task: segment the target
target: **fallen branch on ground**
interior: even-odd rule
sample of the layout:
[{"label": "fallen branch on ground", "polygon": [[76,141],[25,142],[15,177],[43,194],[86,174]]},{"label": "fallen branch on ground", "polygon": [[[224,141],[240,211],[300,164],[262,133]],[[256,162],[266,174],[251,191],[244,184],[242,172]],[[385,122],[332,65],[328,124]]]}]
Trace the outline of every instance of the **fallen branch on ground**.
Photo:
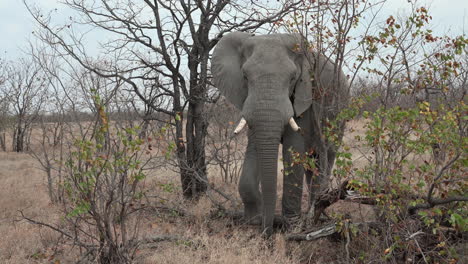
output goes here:
[{"label": "fallen branch on ground", "polygon": [[333,189],[331,188],[324,191],[318,195],[314,204],[314,212],[313,214],[314,218],[313,223],[317,223],[319,219],[322,214],[326,215],[325,213],[325,209],[334,203],[341,199],[344,199],[346,195],[347,191],[348,180],[345,180],[345,181],[341,183],[338,187],[338,188]]},{"label": "fallen branch on ground", "polygon": [[348,194],[344,200],[356,203],[363,204],[372,205],[376,205],[377,203],[376,199],[372,197],[365,196],[359,195],[352,195],[348,196]]},{"label": "fallen branch on ground", "polygon": [[323,237],[332,235],[336,233],[337,232],[336,227],[336,223],[334,222],[329,224],[328,224],[315,231],[310,232],[308,233],[290,234],[286,236],[286,240],[293,241],[305,241],[303,240],[309,241],[317,239]]},{"label": "fallen branch on ground", "polygon": [[[300,233],[290,234],[286,236],[286,240],[293,241],[310,241],[329,236],[339,233],[337,227],[337,222],[333,222],[314,229],[316,230]],[[357,223],[350,223],[361,231],[366,232],[370,229],[374,229],[381,232],[381,225],[377,222],[359,222]]]}]

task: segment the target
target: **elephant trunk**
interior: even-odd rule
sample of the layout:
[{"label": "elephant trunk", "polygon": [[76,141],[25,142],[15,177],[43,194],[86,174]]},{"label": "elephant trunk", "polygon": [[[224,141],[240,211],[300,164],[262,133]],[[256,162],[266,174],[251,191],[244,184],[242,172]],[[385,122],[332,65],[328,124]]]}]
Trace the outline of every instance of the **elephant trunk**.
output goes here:
[{"label": "elephant trunk", "polygon": [[258,110],[255,115],[254,119],[256,119],[254,130],[255,136],[255,140],[257,151],[258,163],[257,165],[259,170],[262,196],[262,217],[262,228],[263,232],[267,237],[271,235],[273,231],[273,223],[276,204],[277,188],[278,151],[281,136],[284,125],[284,121],[279,116],[279,115],[270,109],[271,110]]},{"label": "elephant trunk", "polygon": [[[294,114],[293,108],[288,95],[288,89],[280,86],[282,81],[278,76],[271,74],[267,74],[262,76],[252,79],[249,86],[253,87],[246,99],[241,113],[253,133],[253,138],[257,154],[257,171],[260,178],[262,203],[262,230],[265,236],[270,236],[273,231],[273,225],[277,193],[278,150],[282,134],[287,124],[293,126],[299,129],[296,123],[291,118]],[[236,132],[240,131],[243,123],[241,119],[240,125],[236,128]]]}]

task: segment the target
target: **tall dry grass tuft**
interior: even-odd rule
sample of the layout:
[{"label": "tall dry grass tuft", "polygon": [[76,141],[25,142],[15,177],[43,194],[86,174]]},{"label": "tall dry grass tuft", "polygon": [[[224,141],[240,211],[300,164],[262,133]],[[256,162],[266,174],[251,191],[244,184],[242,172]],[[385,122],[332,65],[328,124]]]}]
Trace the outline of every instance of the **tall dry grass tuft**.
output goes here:
[{"label": "tall dry grass tuft", "polygon": [[57,220],[57,216],[54,209],[50,203],[46,190],[43,173],[37,167],[36,161],[27,154],[17,153],[10,153],[0,152],[0,179],[2,183],[0,186],[0,232],[1,236],[0,243],[0,255],[1,263],[26,263],[36,261],[46,260],[52,255],[54,247],[57,247],[58,236],[53,231],[35,226],[20,220],[19,210],[30,216],[45,222],[52,222]]},{"label": "tall dry grass tuft", "polygon": [[181,241],[175,244],[169,244],[161,245],[155,253],[145,259],[143,263],[149,264],[154,263],[222,263],[231,264],[254,263],[299,263],[294,258],[287,255],[286,247],[282,235],[276,235],[275,239],[271,242],[266,241],[258,236],[258,230],[250,228],[236,229],[225,229],[222,233],[212,234],[207,230],[203,229],[190,231],[185,234],[192,239],[185,241]]}]

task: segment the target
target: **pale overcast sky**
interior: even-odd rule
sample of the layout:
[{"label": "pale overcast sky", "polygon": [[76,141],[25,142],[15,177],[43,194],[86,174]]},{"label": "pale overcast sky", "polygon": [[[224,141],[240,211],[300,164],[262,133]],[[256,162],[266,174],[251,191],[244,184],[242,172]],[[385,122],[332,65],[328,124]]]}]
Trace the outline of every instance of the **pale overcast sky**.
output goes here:
[{"label": "pale overcast sky", "polygon": [[[0,57],[11,59],[21,56],[20,48],[25,48],[34,28],[34,23],[24,5],[22,0],[0,0]],[[433,24],[437,32],[444,32],[448,30],[453,34],[460,34],[468,29],[468,0],[418,0],[422,3],[430,3],[430,12],[433,17]],[[27,0],[45,10],[51,10],[57,8],[62,14],[68,11],[59,3],[59,0]],[[385,8],[384,15],[403,11],[408,8],[407,0],[389,0]]]}]

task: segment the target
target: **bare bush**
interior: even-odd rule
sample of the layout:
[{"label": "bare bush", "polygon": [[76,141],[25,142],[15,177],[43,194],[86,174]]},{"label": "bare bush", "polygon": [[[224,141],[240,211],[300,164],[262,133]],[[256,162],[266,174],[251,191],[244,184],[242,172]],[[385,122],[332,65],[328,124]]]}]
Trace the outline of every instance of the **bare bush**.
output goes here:
[{"label": "bare bush", "polygon": [[[68,242],[82,249],[82,261],[96,261],[100,263],[131,263],[139,244],[139,215],[144,205],[143,200],[145,192],[140,188],[140,184],[145,178],[145,168],[153,157],[152,149],[148,142],[138,138],[138,132],[137,128],[114,129],[109,126],[109,120],[97,91],[93,89],[95,104],[97,110],[95,124],[90,134],[82,134],[80,139],[63,135],[62,139],[73,140],[66,143],[61,142],[61,160],[53,160],[55,166],[60,166],[59,174],[60,178],[54,187],[58,187],[60,191],[54,193],[64,217],[64,222],[59,225],[48,223],[42,223],[23,214],[24,218],[32,223],[48,227],[62,235]],[[35,156],[41,161],[44,168],[51,168],[49,153],[50,149],[44,149],[43,156]],[[49,145],[48,137],[43,136],[42,147],[55,147]],[[68,149],[63,153],[63,146]],[[43,131],[45,135],[49,131]]]},{"label": "bare bush", "polygon": [[[163,113],[169,116],[168,124],[174,127],[174,139],[182,189],[186,198],[195,198],[204,193],[207,187],[205,146],[208,123],[204,115],[205,105],[208,100],[209,75],[208,64],[210,53],[218,41],[225,33],[233,30],[254,31],[267,24],[280,20],[302,1],[284,1],[284,5],[279,5],[275,9],[261,2],[229,1],[186,1],[174,2],[146,0],[140,3],[123,3],[119,1],[67,1],[63,3],[78,12],[81,18],[76,24],[84,24],[111,34],[114,38],[104,45],[104,53],[113,54],[106,62],[98,64],[87,55],[80,37],[76,37],[70,26],[54,26],[49,16],[43,16],[40,10],[34,9],[32,5],[26,4],[33,17],[41,27],[37,35],[41,40],[65,54],[84,67],[102,77],[121,80],[127,84],[135,96],[155,112]],[[254,9],[256,13],[250,14],[249,9]]]},{"label": "bare bush", "polygon": [[[40,111],[45,102],[46,92],[48,81],[42,72],[39,66],[31,60],[22,59],[14,63],[12,61],[5,66],[6,76],[5,82],[0,86],[3,86],[3,108],[8,110],[7,116],[11,118],[13,132],[12,133],[12,150],[18,152],[29,151],[29,146],[32,126]],[[5,120],[5,116],[1,119]]]},{"label": "bare bush", "polygon": [[233,131],[240,118],[239,111],[233,106],[222,99],[218,99],[210,108],[207,115],[208,116],[210,125],[207,132],[207,156],[209,163],[215,166],[219,169],[219,173],[224,182],[237,183],[242,171],[242,166],[244,159],[244,154],[246,146],[246,138],[242,136],[234,136]]}]

